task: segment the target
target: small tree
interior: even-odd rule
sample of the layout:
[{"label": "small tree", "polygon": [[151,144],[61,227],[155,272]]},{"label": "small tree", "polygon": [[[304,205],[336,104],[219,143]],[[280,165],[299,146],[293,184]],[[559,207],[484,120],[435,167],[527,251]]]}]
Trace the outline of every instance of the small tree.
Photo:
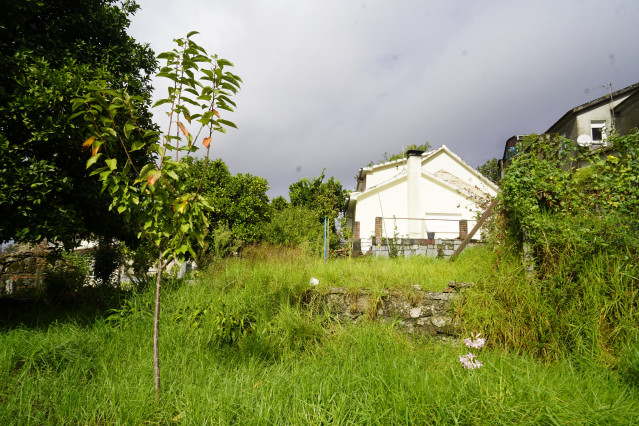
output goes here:
[{"label": "small tree", "polygon": [[495,158],[491,158],[493,159],[488,160],[482,165],[476,169],[484,176],[490,180],[494,183],[498,185],[500,184],[501,178],[499,170],[498,160]]},{"label": "small tree", "polygon": [[[167,97],[156,102],[154,106],[168,105],[168,128],[165,134],[141,127],[137,109],[142,99],[137,96],[131,96],[125,91],[108,88],[104,81],[88,87],[86,95],[73,101],[74,116],[84,116],[87,131],[90,135],[82,145],[83,150],[91,149],[91,155],[86,164],[87,168],[97,166],[90,175],[98,175],[104,190],[113,198],[110,207],[138,226],[138,238],[144,238],[155,248],[157,257],[156,298],[155,303],[153,344],[154,348],[154,377],[156,398],[159,398],[160,383],[159,350],[159,321],[162,274],[166,265],[174,259],[182,261],[188,253],[195,257],[194,245],[202,243],[208,222],[206,211],[212,208],[199,193],[203,183],[204,171],[196,189],[187,193],[184,189],[188,187],[178,177],[181,168],[188,167],[188,163],[179,161],[181,156],[187,156],[197,151],[196,141],[202,135],[207,161],[214,131],[225,132],[225,126],[236,127],[232,122],[220,118],[220,110],[232,111],[235,105],[230,98],[240,87],[241,79],[224,69],[233,65],[228,61],[209,54],[190,38],[197,32],[191,32],[184,38],[176,39],[177,48],[159,55],[158,59],[167,61],[156,76],[171,79]],[[143,149],[149,154],[147,162],[135,162],[130,153]],[[116,155],[119,151],[126,153],[126,161],[119,165]],[[196,133],[189,132],[187,125],[195,127]]]}]

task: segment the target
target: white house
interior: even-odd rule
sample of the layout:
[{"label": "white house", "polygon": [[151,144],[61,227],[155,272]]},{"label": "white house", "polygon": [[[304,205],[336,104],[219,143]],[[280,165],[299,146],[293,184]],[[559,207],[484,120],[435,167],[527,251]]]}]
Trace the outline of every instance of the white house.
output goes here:
[{"label": "white house", "polygon": [[427,152],[414,150],[408,151],[406,158],[360,169],[358,174],[356,191],[351,193],[346,205],[347,221],[354,231],[354,238],[360,240],[362,252],[368,252],[373,237],[382,238],[403,238],[429,240],[463,238],[475,224],[487,201],[496,196],[499,190],[497,186],[444,146]]}]

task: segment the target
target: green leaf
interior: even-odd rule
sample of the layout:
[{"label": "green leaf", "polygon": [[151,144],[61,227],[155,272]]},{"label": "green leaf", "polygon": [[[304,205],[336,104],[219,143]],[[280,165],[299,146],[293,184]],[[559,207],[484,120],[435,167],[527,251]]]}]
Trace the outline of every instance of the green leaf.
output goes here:
[{"label": "green leaf", "polygon": [[165,170],[164,173],[173,179],[177,181],[179,179],[177,174],[174,171],[170,170]]},{"label": "green leaf", "polygon": [[222,68],[227,65],[233,67],[231,66],[235,66],[231,62],[225,59],[220,58],[220,59],[217,60],[217,63],[220,68]]},{"label": "green leaf", "polygon": [[87,160],[86,167],[87,169],[91,167],[98,159],[102,154],[103,153],[97,153],[97,154],[93,156]]},{"label": "green leaf", "polygon": [[135,129],[136,127],[133,123],[133,122],[129,120],[124,126],[124,131],[126,139],[129,139],[130,137],[131,131]]},{"label": "green leaf", "polygon": [[154,103],[152,107],[154,108],[161,105],[168,103],[170,103],[174,100],[167,98],[163,99],[161,99]]},{"label": "green leaf", "polygon": [[140,149],[144,147],[145,146],[145,142],[141,141],[134,141],[131,148],[128,152],[132,152]]},{"label": "green leaf", "polygon": [[216,120],[220,123],[237,129],[237,127],[233,122],[226,120],[220,119]]},{"label": "green leaf", "polygon": [[116,158],[112,158],[110,159],[106,159],[105,162],[111,171],[115,170],[117,166],[117,160]]},{"label": "green leaf", "polygon": [[157,59],[166,59],[171,60],[176,58],[177,56],[178,55],[174,52],[170,52],[164,52],[160,53],[157,57]]}]

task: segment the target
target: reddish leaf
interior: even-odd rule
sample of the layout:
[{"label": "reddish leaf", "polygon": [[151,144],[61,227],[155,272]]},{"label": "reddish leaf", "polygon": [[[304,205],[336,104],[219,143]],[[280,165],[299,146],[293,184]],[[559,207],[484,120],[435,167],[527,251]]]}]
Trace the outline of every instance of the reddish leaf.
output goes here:
[{"label": "reddish leaf", "polygon": [[81,148],[82,152],[84,152],[88,147],[92,145],[95,140],[95,137],[93,136],[87,139],[86,139]]},{"label": "reddish leaf", "polygon": [[96,155],[99,149],[100,145],[96,146],[93,146],[92,151],[92,157]]},{"label": "reddish leaf", "polygon": [[188,131],[182,123],[178,121],[177,123],[181,130],[183,134],[187,137],[189,136],[189,132]]},{"label": "reddish leaf", "polygon": [[213,114],[219,118],[220,118],[220,115],[218,111],[217,110],[213,110]]},{"label": "reddish leaf", "polygon": [[212,139],[211,137],[207,137],[203,139],[203,145],[208,149],[210,145],[210,143]]},{"label": "reddish leaf", "polygon": [[161,175],[160,171],[156,170],[152,170],[148,172],[147,177],[147,181],[149,186],[152,186],[158,180]]}]

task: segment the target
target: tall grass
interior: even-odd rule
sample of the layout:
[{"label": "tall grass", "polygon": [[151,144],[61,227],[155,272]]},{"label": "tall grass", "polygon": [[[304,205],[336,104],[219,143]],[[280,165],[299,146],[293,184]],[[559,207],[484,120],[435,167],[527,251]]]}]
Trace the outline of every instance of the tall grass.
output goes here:
[{"label": "tall grass", "polygon": [[[443,343],[405,335],[391,325],[366,321],[356,325],[337,325],[325,317],[306,310],[302,302],[311,275],[327,286],[354,282],[357,274],[375,275],[366,268],[387,268],[397,286],[424,285],[426,278],[404,270],[421,267],[427,262],[366,259],[321,263],[297,253],[271,257],[263,253],[248,260],[232,260],[188,285],[178,282],[167,285],[162,309],[161,356],[163,383],[161,402],[154,403],[151,336],[152,290],[131,294],[109,319],[100,316],[91,322],[78,322],[66,317],[45,326],[11,324],[0,331],[0,424],[167,424],[174,423],[197,424],[457,424],[637,423],[639,419],[639,389],[635,380],[639,358],[629,345],[618,372],[586,358],[566,358],[549,365],[529,355],[489,348],[478,354],[485,366],[477,371],[464,371],[457,358],[467,350],[458,343]],[[468,252],[468,271],[457,270],[450,279],[476,281],[478,287],[487,287],[484,269],[492,263],[489,254]],[[421,270],[424,276],[442,276],[449,264],[439,261]],[[433,287],[446,285],[443,276]],[[363,280],[355,285],[369,288]],[[232,339],[229,330],[237,332]]]},{"label": "tall grass", "polygon": [[567,273],[566,269],[559,267],[543,278],[527,276],[519,260],[507,254],[503,259],[491,280],[481,281],[477,287],[468,293],[457,313],[463,319],[466,330],[480,330],[490,335],[495,345],[530,353],[549,359],[557,359],[573,354],[592,357],[607,363],[614,363],[628,344],[639,341],[639,310],[637,305],[639,288],[639,265],[635,256],[613,256],[602,254],[583,260],[578,274]]}]

